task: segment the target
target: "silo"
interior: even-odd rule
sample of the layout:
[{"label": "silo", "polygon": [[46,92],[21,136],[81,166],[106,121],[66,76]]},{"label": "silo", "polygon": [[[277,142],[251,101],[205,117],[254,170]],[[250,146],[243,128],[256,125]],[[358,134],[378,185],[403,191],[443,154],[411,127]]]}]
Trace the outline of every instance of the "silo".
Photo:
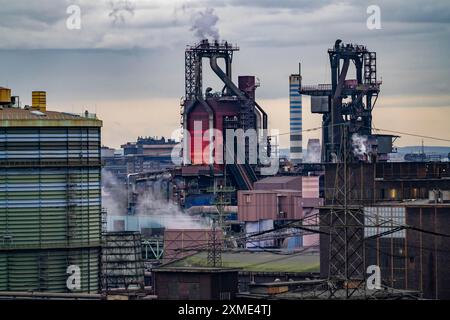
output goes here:
[{"label": "silo", "polygon": [[[89,293],[97,292],[99,288],[99,273],[101,229],[101,181],[100,132],[102,122],[91,114],[77,115],[57,112],[15,108],[2,108],[0,112],[0,291],[84,292]],[[66,284],[68,277],[67,268],[72,265],[79,266],[81,288],[69,290]]]}]

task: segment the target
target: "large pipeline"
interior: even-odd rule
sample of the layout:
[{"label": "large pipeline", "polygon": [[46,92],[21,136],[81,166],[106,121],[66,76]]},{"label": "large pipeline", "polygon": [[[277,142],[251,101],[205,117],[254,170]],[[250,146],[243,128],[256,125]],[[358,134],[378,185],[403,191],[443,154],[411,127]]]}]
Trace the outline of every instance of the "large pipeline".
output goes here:
[{"label": "large pipeline", "polygon": [[[245,101],[250,99],[246,96],[232,81],[219,66],[216,60],[222,56],[216,55],[210,56],[210,65],[212,69],[216,74],[225,84],[239,99]],[[254,103],[257,109],[262,113],[263,117],[263,129],[267,129],[267,115],[259,105],[255,101]],[[255,114],[258,119],[261,120],[261,116],[255,109]]]}]

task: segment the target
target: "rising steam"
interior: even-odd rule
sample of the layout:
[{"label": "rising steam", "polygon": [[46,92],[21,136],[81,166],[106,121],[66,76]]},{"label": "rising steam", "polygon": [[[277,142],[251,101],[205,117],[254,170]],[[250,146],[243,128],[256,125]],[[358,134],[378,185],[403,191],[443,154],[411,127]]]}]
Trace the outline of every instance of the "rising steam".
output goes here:
[{"label": "rising steam", "polygon": [[308,142],[306,153],[304,157],[303,162],[308,163],[319,163],[321,160],[321,148],[320,143],[318,139],[310,139]]},{"label": "rising steam", "polygon": [[135,3],[129,0],[111,0],[109,3],[111,8],[111,12],[107,15],[113,19],[113,24],[115,25],[119,23],[125,23],[127,17],[134,16],[135,12]]},{"label": "rising steam", "polygon": [[136,215],[142,217],[148,217],[152,219],[154,223],[158,223],[159,224],[167,229],[202,229],[209,228],[210,224],[208,220],[200,217],[196,218],[185,213],[174,203],[165,199],[162,199],[153,193],[146,193],[139,196],[136,211]]},{"label": "rising steam", "polygon": [[219,40],[220,38],[218,29],[216,25],[220,18],[214,13],[214,8],[206,8],[203,12],[201,11],[196,13],[193,18],[193,24],[190,31],[194,31],[195,36],[200,40],[209,38],[213,38],[213,40]]},{"label": "rising steam", "polygon": [[127,192],[125,187],[122,183],[118,181],[114,175],[103,168],[102,173],[102,206],[106,209],[108,214],[116,216],[126,215],[127,211]]},{"label": "rising steam", "polygon": [[202,229],[209,228],[211,224],[209,219],[198,216],[193,216],[181,210],[179,206],[166,198],[161,194],[163,177],[159,180],[153,182],[153,187],[148,190],[142,192],[138,195],[136,209],[134,215],[128,215],[128,192],[125,184],[117,180],[114,175],[105,170],[102,170],[102,201],[103,207],[107,210],[108,222],[108,230],[113,231],[122,231],[114,228],[114,221],[127,221],[126,226],[127,231],[141,231],[141,228],[146,228],[152,226],[156,226],[163,227],[167,229]]},{"label": "rising steam", "polygon": [[368,139],[366,136],[357,135],[359,134],[355,133],[352,135],[352,139],[351,141],[354,155],[360,158],[369,159],[369,154],[371,150],[370,151]]}]

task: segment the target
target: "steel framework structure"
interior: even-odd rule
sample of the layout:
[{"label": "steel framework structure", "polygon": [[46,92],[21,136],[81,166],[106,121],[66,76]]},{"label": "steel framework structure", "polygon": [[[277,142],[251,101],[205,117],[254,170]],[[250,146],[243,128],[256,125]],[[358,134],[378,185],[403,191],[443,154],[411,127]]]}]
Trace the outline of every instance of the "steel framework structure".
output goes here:
[{"label": "steel framework structure", "polygon": [[[211,43],[207,40],[203,40],[198,44],[192,46],[188,46],[185,52],[185,96],[186,100],[192,100],[202,95],[202,86],[203,82],[202,67],[202,59],[204,58],[219,57],[224,59],[226,68],[225,72],[227,77],[231,80],[231,68],[234,50],[238,52],[239,48],[226,42],[221,43],[217,42]],[[228,89],[225,86],[223,90]]]},{"label": "steel framework structure", "polygon": [[329,215],[329,288],[330,298],[334,298],[338,290],[345,289],[345,298],[349,298],[363,286],[365,285],[364,230],[364,213],[363,209],[360,205],[350,201],[350,195],[354,187],[351,182],[352,180],[352,172],[349,167],[351,159],[351,154],[349,151],[348,128],[345,124],[341,131],[341,159],[338,160],[335,178],[335,184],[332,205]]},{"label": "steel framework structure", "polygon": [[[328,98],[328,104],[327,109],[313,110],[314,113],[323,113],[322,150],[322,162],[332,162],[337,158],[342,157],[338,154],[341,150],[341,131],[343,127],[341,124],[348,124],[347,134],[350,135],[356,133],[360,135],[370,135],[372,124],[372,111],[380,90],[381,81],[377,81],[376,58],[376,52],[369,51],[365,46],[353,44],[344,44],[338,39],[335,43],[334,47],[328,50],[331,70],[331,84],[322,84],[315,86],[304,86],[300,85],[300,93],[312,96],[322,96]],[[347,79],[346,80],[351,62],[354,64],[356,71],[356,79]]]}]

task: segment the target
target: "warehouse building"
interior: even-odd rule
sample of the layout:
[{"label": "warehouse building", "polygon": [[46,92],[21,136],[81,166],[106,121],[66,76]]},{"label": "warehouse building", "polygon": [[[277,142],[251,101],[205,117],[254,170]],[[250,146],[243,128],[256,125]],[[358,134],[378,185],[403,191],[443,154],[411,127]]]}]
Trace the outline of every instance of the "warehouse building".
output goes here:
[{"label": "warehouse building", "polygon": [[[262,179],[254,184],[254,190],[248,191],[238,191],[238,220],[245,224],[245,232],[247,236],[274,229],[278,229],[283,225],[297,221],[301,221],[304,226],[317,224],[318,206],[323,205],[323,199],[319,198],[319,177],[315,176],[276,176]],[[319,238],[317,234],[302,231],[295,228],[285,228],[275,233],[272,238],[259,241],[255,239],[247,242],[246,247],[249,248],[269,248],[268,247],[293,249],[306,246],[311,247],[318,246]]]}]

